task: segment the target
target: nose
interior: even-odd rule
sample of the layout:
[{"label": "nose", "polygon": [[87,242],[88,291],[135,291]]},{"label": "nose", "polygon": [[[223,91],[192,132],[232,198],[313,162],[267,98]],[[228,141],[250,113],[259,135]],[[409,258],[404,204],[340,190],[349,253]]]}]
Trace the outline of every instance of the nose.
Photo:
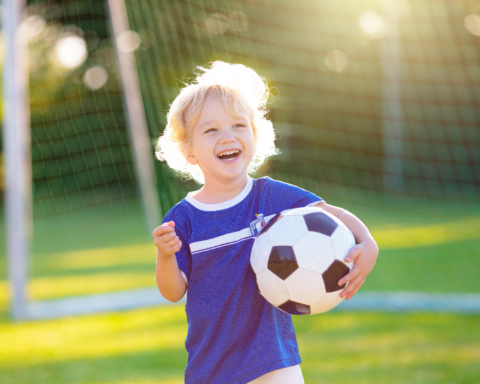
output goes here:
[{"label": "nose", "polygon": [[223,144],[234,142],[236,141],[236,138],[233,129],[226,128],[222,130],[222,135],[220,141]]}]

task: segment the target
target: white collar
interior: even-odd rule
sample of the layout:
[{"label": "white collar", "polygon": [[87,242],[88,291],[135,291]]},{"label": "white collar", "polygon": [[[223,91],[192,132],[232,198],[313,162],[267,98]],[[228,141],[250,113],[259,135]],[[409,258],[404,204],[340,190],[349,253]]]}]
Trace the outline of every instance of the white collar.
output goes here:
[{"label": "white collar", "polygon": [[253,183],[253,179],[250,177],[248,177],[247,183],[243,190],[239,194],[233,198],[227,201],[221,203],[213,204],[208,204],[202,203],[192,197],[192,192],[188,193],[185,199],[187,201],[195,207],[201,210],[206,211],[217,211],[226,209],[232,207],[240,202],[248,195],[252,188]]}]

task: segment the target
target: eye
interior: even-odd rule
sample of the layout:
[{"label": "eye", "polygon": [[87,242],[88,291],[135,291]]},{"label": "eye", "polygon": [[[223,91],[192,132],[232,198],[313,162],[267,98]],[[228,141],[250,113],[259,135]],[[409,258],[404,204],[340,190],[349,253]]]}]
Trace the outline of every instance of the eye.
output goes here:
[{"label": "eye", "polygon": [[245,124],[241,123],[234,125],[234,128],[245,128],[246,126]]},{"label": "eye", "polygon": [[204,132],[205,134],[208,133],[217,131],[217,129],[215,128],[212,128],[208,129]]}]

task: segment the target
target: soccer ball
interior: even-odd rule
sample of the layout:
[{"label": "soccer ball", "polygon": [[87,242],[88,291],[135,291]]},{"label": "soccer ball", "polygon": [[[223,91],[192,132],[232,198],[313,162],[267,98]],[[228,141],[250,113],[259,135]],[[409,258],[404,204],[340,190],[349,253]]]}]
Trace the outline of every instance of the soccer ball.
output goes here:
[{"label": "soccer ball", "polygon": [[285,312],[294,315],[316,314],[328,311],[338,305],[343,299],[339,294],[346,285],[338,286],[338,281],[349,272],[354,262],[346,263],[342,260],[355,245],[355,240],[353,235],[350,231],[339,219],[320,208],[314,207],[306,207],[283,211],[272,218],[255,239],[251,254],[251,263],[261,295],[273,305]]}]

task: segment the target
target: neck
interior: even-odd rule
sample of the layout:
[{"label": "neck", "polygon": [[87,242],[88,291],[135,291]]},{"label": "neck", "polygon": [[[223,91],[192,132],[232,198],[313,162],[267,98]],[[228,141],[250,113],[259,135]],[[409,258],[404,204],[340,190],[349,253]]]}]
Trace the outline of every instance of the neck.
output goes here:
[{"label": "neck", "polygon": [[245,176],[234,181],[231,181],[227,183],[223,183],[216,180],[206,180],[203,188],[192,195],[196,200],[202,203],[207,204],[215,204],[222,203],[226,201],[230,200],[240,194],[247,184],[248,178],[247,174]]}]

